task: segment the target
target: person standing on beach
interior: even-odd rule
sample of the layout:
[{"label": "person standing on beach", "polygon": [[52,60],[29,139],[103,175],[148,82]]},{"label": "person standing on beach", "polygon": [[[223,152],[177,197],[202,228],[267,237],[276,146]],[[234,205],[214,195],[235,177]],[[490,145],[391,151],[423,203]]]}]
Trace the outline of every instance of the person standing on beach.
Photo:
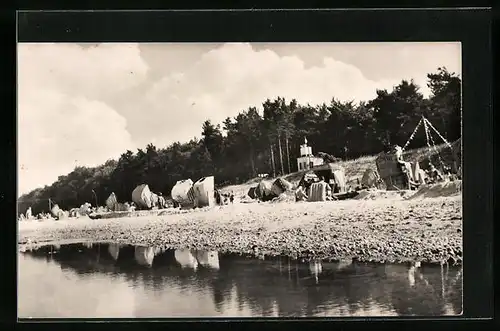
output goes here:
[{"label": "person standing on beach", "polygon": [[230,201],[232,205],[234,201],[234,195],[233,191],[231,191],[230,195],[229,199],[230,197]]},{"label": "person standing on beach", "polygon": [[409,162],[404,161],[403,156],[403,152],[402,148],[398,145],[395,145],[394,150],[395,150],[396,160],[397,161],[399,165],[401,170],[405,176],[408,183],[409,184],[414,184],[413,181],[413,176],[411,166]]}]

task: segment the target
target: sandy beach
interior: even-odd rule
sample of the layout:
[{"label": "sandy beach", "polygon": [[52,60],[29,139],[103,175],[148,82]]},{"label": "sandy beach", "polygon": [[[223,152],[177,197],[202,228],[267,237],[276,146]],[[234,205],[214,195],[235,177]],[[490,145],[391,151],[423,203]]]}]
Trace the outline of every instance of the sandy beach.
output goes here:
[{"label": "sandy beach", "polygon": [[366,192],[357,199],[328,202],[239,203],[207,210],[196,210],[183,213],[92,220],[86,217],[56,221],[27,221],[19,222],[18,242],[21,249],[27,245],[41,244],[48,241],[76,240],[111,241],[120,243],[145,245],[179,249],[186,248],[255,255],[285,255],[298,258],[317,258],[335,260],[353,258],[361,261],[384,262],[407,262],[438,263],[445,261],[454,264],[460,264],[462,260],[462,194],[447,196],[428,197],[424,194],[414,194],[414,198],[410,199],[396,192],[379,191],[374,193]]}]

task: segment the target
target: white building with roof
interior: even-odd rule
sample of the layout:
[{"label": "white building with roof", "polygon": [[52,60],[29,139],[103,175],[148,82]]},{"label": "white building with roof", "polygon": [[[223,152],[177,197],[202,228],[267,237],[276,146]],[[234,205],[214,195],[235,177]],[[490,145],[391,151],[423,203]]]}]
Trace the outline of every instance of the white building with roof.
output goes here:
[{"label": "white building with roof", "polygon": [[300,145],[300,157],[297,158],[297,166],[299,171],[308,170],[309,170],[314,167],[317,166],[324,164],[324,162],[323,158],[317,157],[313,155],[312,151],[312,147],[308,146],[307,143],[307,138],[304,138],[304,144]]}]

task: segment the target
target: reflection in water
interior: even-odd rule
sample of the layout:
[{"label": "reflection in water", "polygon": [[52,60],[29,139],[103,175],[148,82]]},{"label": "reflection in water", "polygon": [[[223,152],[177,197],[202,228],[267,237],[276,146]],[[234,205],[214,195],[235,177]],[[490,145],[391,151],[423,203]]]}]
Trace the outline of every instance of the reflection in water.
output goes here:
[{"label": "reflection in water", "polygon": [[409,269],[408,271],[408,275],[409,285],[412,287],[416,286],[415,285],[415,277],[416,267],[412,265]]},{"label": "reflection in water", "polygon": [[116,261],[118,258],[119,257],[120,245],[115,243],[112,243],[108,245],[108,251],[111,257]]},{"label": "reflection in water", "polygon": [[199,264],[205,267],[214,269],[218,270],[220,268],[219,265],[219,261],[218,252],[214,251],[196,251],[196,259]]},{"label": "reflection in water", "polygon": [[336,266],[336,270],[341,270],[350,269],[348,268],[352,267],[352,263],[353,263],[352,259],[342,259],[344,260],[340,260]]},{"label": "reflection in water", "polygon": [[322,271],[322,266],[321,261],[319,261],[315,260],[310,262],[309,266],[311,274],[315,277],[316,284],[320,283],[319,282],[318,276]]},{"label": "reflection in water", "polygon": [[198,262],[194,255],[192,251],[188,249],[185,249],[181,250],[176,250],[174,254],[175,254],[175,258],[178,263],[184,268],[190,268],[196,270],[198,266]]},{"label": "reflection in water", "polygon": [[394,265],[376,265],[314,261],[303,263],[286,258],[253,259],[204,251],[182,250],[162,250],[152,247],[135,247],[127,245],[82,243],[66,245],[42,247],[19,255],[19,316],[24,317],[185,317],[210,316],[255,316],[274,317],[297,316],[350,316],[427,315],[460,314],[462,309],[462,274],[460,269],[447,266],[425,267]]},{"label": "reflection in water", "polygon": [[155,255],[154,248],[150,247],[136,246],[135,249],[135,259],[138,264],[144,266],[152,266]]}]

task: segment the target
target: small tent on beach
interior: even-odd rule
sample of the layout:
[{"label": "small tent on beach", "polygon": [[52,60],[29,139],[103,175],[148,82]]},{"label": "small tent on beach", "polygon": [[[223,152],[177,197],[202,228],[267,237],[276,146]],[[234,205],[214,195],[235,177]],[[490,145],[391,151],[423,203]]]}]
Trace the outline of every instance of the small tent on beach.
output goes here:
[{"label": "small tent on beach", "polygon": [[277,196],[278,196],[284,192],[288,191],[293,189],[293,184],[282,178],[277,178],[274,182],[271,188],[272,193]]},{"label": "small tent on beach", "polygon": [[256,193],[256,187],[251,187],[248,192],[247,194],[251,199],[255,199],[257,198]]},{"label": "small tent on beach", "polygon": [[193,206],[195,198],[194,194],[193,185],[193,181],[190,179],[181,180],[176,182],[176,183],[172,189],[171,194],[172,199],[180,205],[183,206]]},{"label": "small tent on beach", "polygon": [[54,204],[52,208],[51,209],[51,214],[55,217],[57,217],[59,212],[60,210],[61,212],[61,210],[58,205],[59,204]]},{"label": "small tent on beach", "polygon": [[136,204],[139,209],[150,209],[152,206],[152,193],[149,188],[150,187],[146,184],[141,184],[134,189],[132,193],[132,201]]},{"label": "small tent on beach", "polygon": [[105,203],[106,203],[107,208],[111,211],[115,211],[115,207],[117,203],[118,203],[117,198],[114,192],[112,192],[108,198],[107,198]]},{"label": "small tent on beach", "polygon": [[59,204],[54,204],[54,205],[51,209],[51,213],[55,219],[59,220],[62,219],[66,218],[69,216],[69,212],[63,210],[57,205]]},{"label": "small tent on beach", "polygon": [[214,196],[214,176],[210,176],[208,177],[203,177],[201,178],[193,184],[194,204],[196,207],[200,207],[213,206],[215,201]]},{"label": "small tent on beach", "polygon": [[258,198],[263,201],[267,201],[272,199],[273,198],[277,196],[273,194],[272,189],[272,182],[264,180],[263,180],[261,181],[260,181],[256,188],[255,193]]}]

